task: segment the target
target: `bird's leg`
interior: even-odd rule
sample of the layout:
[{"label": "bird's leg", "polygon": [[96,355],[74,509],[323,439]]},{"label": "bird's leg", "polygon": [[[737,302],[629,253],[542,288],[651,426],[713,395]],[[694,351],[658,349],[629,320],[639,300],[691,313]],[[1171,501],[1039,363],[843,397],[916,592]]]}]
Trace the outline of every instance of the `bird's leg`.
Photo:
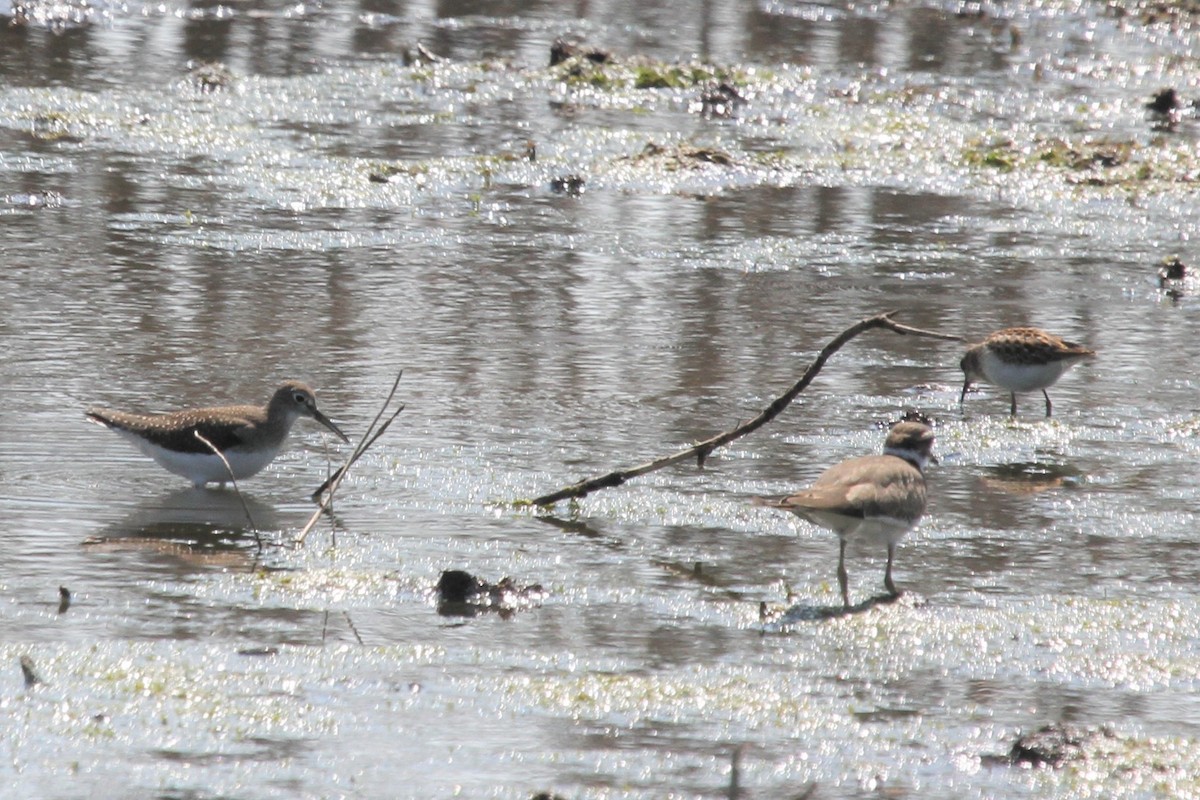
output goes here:
[{"label": "bird's leg", "polygon": [[1011,416],[1015,417],[1017,413],[1017,404],[1015,392],[1011,392],[1011,407],[1010,412]]},{"label": "bird's leg", "polygon": [[895,548],[895,543],[889,543],[887,550],[887,561],[884,580],[885,586],[889,592],[893,597],[897,597],[900,593],[897,589],[892,578],[892,570]]},{"label": "bird's leg", "polygon": [[848,594],[848,577],[844,563],[844,558],[846,543],[844,539],[839,539],[839,553],[838,576],[840,588],[845,609],[850,609],[850,604]]},{"label": "bird's leg", "polygon": [[1044,388],[1043,390],[1043,394],[1045,398],[1046,408],[1046,416],[1047,418],[1051,417],[1052,409],[1052,405],[1048,394]]}]

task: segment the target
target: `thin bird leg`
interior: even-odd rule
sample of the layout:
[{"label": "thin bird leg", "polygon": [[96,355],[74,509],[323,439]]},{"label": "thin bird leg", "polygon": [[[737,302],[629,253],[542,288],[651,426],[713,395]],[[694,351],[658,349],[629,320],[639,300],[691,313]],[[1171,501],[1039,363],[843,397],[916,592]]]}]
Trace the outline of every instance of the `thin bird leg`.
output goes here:
[{"label": "thin bird leg", "polygon": [[896,598],[900,594],[895,585],[892,578],[892,570],[895,548],[895,543],[889,543],[887,550],[887,561],[884,580],[885,586],[892,596]]},{"label": "thin bird leg", "polygon": [[1017,413],[1017,404],[1015,392],[1011,393],[1011,408],[1010,412],[1011,416],[1015,417]]},{"label": "thin bird leg", "polygon": [[850,609],[850,603],[848,595],[848,577],[844,563],[844,558],[846,543],[844,539],[839,539],[839,553],[838,578],[845,609]]},{"label": "thin bird leg", "polygon": [[1051,417],[1052,409],[1052,405],[1048,394],[1044,388],[1043,390],[1043,394],[1045,398],[1046,406],[1046,416],[1047,418]]}]

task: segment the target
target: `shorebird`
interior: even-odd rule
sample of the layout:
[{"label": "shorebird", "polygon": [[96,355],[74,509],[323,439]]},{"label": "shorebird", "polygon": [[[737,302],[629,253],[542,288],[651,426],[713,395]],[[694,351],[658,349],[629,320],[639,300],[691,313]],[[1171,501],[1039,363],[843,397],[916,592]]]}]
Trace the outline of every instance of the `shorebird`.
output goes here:
[{"label": "shorebird", "polygon": [[779,498],[756,498],[756,503],[789,511],[810,522],[835,532],[839,538],[838,578],[844,607],[850,609],[845,556],[846,543],[852,539],[887,545],[887,561],[884,583],[892,597],[900,595],[891,577],[896,544],[917,524],[926,507],[926,486],[923,471],[928,463],[936,461],[932,454],[934,434],[930,427],[920,422],[906,421],[893,425],[886,439],[883,454],[852,458],[828,468],[811,487],[796,494]]},{"label": "shorebird", "polygon": [[1046,389],[1051,386],[1072,366],[1080,361],[1095,355],[1094,351],[1034,327],[1013,327],[994,332],[981,342],[970,347],[959,363],[965,377],[960,402],[961,406],[973,381],[984,381],[1007,390],[1011,393],[1011,416],[1017,413],[1016,393],[1041,390],[1045,398],[1046,418],[1052,415],[1052,405]]},{"label": "shorebird", "polygon": [[[295,421],[302,416],[314,419],[345,441],[349,441],[343,432],[318,409],[313,391],[305,383],[287,380],[279,386],[265,405],[233,405],[198,408],[159,414],[147,414],[92,408],[85,412],[88,418],[117,432],[164,468],[189,480],[198,488],[210,483],[224,484],[230,480],[230,471],[236,481],[252,476],[267,466],[280,452]],[[197,433],[222,453],[229,464],[229,469]]]}]

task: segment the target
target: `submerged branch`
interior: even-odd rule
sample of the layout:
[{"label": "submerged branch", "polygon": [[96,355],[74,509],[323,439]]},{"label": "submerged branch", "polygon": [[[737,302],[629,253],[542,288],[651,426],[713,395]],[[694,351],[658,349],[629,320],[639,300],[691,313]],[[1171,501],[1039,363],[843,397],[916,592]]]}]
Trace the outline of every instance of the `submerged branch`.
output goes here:
[{"label": "submerged branch", "polygon": [[778,416],[817,376],[829,358],[851,340],[866,331],[881,328],[903,335],[914,335],[953,341],[964,341],[959,337],[904,325],[891,319],[894,310],[864,319],[842,332],[822,349],[799,380],[786,392],[777,398],[755,417],[715,436],[669,455],[635,466],[610,472],[604,475],[584,480],[529,501],[530,505],[545,507],[566,499],[578,499],[598,490],[618,486],[633,478],[694,458],[702,469],[705,460],[714,450],[758,429]]}]

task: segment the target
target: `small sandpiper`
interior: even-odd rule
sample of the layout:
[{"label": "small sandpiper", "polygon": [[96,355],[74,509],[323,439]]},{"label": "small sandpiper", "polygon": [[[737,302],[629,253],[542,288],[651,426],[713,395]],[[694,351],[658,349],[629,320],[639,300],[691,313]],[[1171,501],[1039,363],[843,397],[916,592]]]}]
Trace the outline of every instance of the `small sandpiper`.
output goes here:
[{"label": "small sandpiper", "polygon": [[[224,484],[230,480],[230,470],[237,481],[252,476],[267,466],[281,450],[294,423],[300,417],[309,417],[323,425],[344,441],[349,441],[343,432],[318,409],[313,391],[305,383],[287,380],[279,386],[265,406],[235,405],[198,408],[160,414],[141,414],[94,408],[87,410],[86,417],[119,433],[166,470],[189,479],[198,489],[209,483]],[[204,441],[197,437],[197,433],[218,449],[229,463],[229,469]]]},{"label": "small sandpiper", "polygon": [[936,462],[933,456],[934,433],[929,426],[919,422],[905,421],[893,425],[886,439],[883,454],[852,458],[828,468],[811,487],[794,495],[778,498],[756,498],[755,503],[789,511],[810,522],[833,531],[839,536],[838,578],[844,607],[850,609],[845,556],[846,543],[852,539],[887,545],[887,561],[884,583],[892,598],[900,595],[891,577],[896,544],[918,523],[926,508],[926,486],[923,472],[928,463]]},{"label": "small sandpiper", "polygon": [[960,400],[961,406],[973,381],[985,381],[1011,392],[1011,416],[1017,413],[1016,393],[1041,390],[1045,398],[1046,417],[1051,417],[1052,405],[1046,389],[1053,384],[1072,366],[1080,361],[1095,355],[1095,351],[1071,342],[1035,327],[1013,327],[994,332],[981,342],[970,347],[960,362],[965,379]]}]

